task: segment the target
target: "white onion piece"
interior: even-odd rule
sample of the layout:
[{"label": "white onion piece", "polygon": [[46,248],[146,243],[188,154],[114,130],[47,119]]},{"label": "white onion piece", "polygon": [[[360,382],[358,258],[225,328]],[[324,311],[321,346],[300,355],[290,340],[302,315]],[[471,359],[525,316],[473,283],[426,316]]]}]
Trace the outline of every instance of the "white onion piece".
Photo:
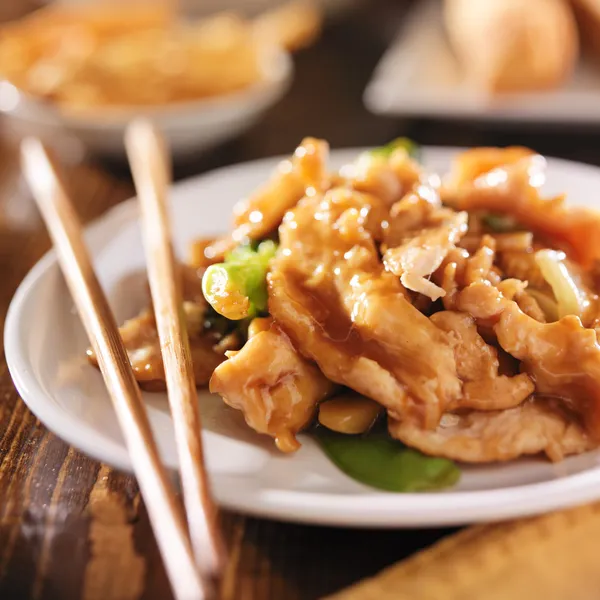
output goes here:
[{"label": "white onion piece", "polygon": [[552,289],[558,305],[558,317],[561,318],[567,315],[574,315],[581,318],[584,304],[581,293],[570,274],[567,267],[564,262],[565,256],[563,252],[547,249],[536,252],[535,259],[541,271],[542,275]]},{"label": "white onion piece", "polygon": [[553,322],[559,319],[558,305],[554,297],[553,297],[548,293],[542,292],[533,288],[528,288],[527,292],[538,304],[538,305],[546,317],[547,322]]}]

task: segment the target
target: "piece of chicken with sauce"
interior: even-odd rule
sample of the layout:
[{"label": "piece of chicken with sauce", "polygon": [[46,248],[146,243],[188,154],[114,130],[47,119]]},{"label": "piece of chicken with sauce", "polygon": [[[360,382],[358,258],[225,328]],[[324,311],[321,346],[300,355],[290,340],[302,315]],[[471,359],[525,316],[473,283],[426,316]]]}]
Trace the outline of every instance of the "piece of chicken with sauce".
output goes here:
[{"label": "piece of chicken with sauce", "polygon": [[[600,214],[586,208],[565,206],[563,196],[547,200],[540,197],[540,188],[545,179],[546,160],[541,156],[533,153],[517,158],[507,150],[505,162],[499,150],[494,163],[483,160],[481,169],[472,168],[475,178],[471,180],[455,175],[451,181],[458,181],[460,185],[451,185],[445,190],[444,200],[457,210],[476,211],[485,210],[494,213],[511,215],[521,225],[558,243],[566,245],[572,258],[588,269],[600,258]],[[477,150],[471,150],[469,161],[478,162]],[[460,156],[456,163],[462,163]],[[495,168],[488,169],[493,163]]]},{"label": "piece of chicken with sauce", "polygon": [[301,353],[315,361],[327,377],[377,401],[398,418],[412,416],[428,427],[435,427],[446,406],[461,395],[461,382],[457,375],[453,352],[446,335],[410,303],[398,278],[383,269],[371,233],[381,231],[381,224],[375,216],[380,203],[374,197],[344,188],[335,188],[321,196],[303,199],[286,217],[280,228],[280,249],[272,264],[269,276],[269,309],[281,328],[288,333]]},{"label": "piece of chicken with sauce", "polygon": [[228,360],[220,364],[215,370],[210,381],[210,391],[221,395],[228,405],[242,412],[248,425],[256,431],[273,437],[279,450],[288,453],[297,450],[300,446],[295,435],[313,421],[318,404],[332,393],[334,386],[319,370],[317,366],[300,356],[285,333],[274,323],[267,323],[263,319],[261,324],[252,322],[250,329],[251,336],[240,351],[228,353]]},{"label": "piece of chicken with sauce", "polygon": [[397,148],[388,156],[383,156],[369,152],[362,154],[354,163],[344,166],[340,173],[341,179],[340,183],[348,185],[357,191],[374,195],[381,199],[386,205],[390,206],[412,190],[425,177],[420,166],[411,158],[405,148]]},{"label": "piece of chicken with sauce", "polygon": [[569,315],[554,323],[541,324],[523,313],[515,303],[508,303],[501,314],[495,330],[499,343],[504,350],[521,361],[523,369],[534,379],[538,393],[561,398],[571,409],[580,414],[587,429],[595,439],[600,439],[600,349],[595,330],[583,328],[579,318]]},{"label": "piece of chicken with sauce", "polygon": [[495,253],[495,240],[489,236],[485,235],[481,238],[479,248],[472,254],[462,248],[454,248],[449,250],[438,270],[432,274],[432,280],[444,290],[443,303],[446,310],[456,310],[459,299],[459,291],[473,283],[480,282],[491,284],[499,282],[500,278],[495,271],[494,265]]},{"label": "piece of chicken with sauce", "polygon": [[581,453],[596,447],[578,421],[558,404],[547,398],[540,398],[526,401],[519,406],[499,411],[469,411],[458,414],[446,414],[437,429],[427,431],[411,423],[392,420],[388,423],[390,435],[408,445],[430,455],[471,463],[480,463],[511,460],[526,455],[534,455],[544,452],[551,461],[559,461],[568,455]]},{"label": "piece of chicken with sauce", "polygon": [[[471,256],[463,248],[457,248],[449,252],[441,267],[434,275],[433,280],[440,285],[444,291],[443,301],[446,310],[462,310],[461,306],[468,300],[469,292],[459,295],[459,290],[466,288],[476,283],[482,283],[486,285],[493,285],[503,292],[504,297],[515,301],[524,312],[542,322],[546,322],[546,316],[535,297],[531,295],[528,289],[527,281],[511,278],[502,280],[495,264],[496,256],[496,239],[486,234],[481,237],[479,247]],[[482,288],[481,292],[485,295],[486,289]]]},{"label": "piece of chicken with sauce", "polygon": [[432,315],[431,320],[436,326],[446,332],[454,349],[458,375],[464,381],[461,397],[448,406],[448,410],[455,410],[461,408],[469,408],[481,410],[500,410],[514,407],[520,404],[534,392],[535,386],[527,374],[519,374],[512,376],[499,374],[498,350],[487,344],[478,332],[474,318],[467,314],[453,311],[442,311]]},{"label": "piece of chicken with sauce", "polygon": [[509,166],[536,154],[533,150],[520,146],[510,146],[505,148],[493,147],[477,147],[466,150],[458,155],[454,161],[446,182],[448,188],[454,190],[466,184],[472,183],[481,176],[497,168]]},{"label": "piece of chicken with sauce", "polygon": [[295,206],[307,191],[317,190],[321,191],[330,185],[326,167],[329,148],[326,142],[312,138],[305,138],[295,152],[291,160],[285,160],[280,163],[268,182],[262,186],[249,197],[239,202],[234,208],[234,228],[230,234],[204,245],[201,252],[192,252],[195,257],[204,258],[204,265],[222,261],[226,253],[232,250],[238,245],[254,240],[260,240],[267,237],[276,230],[287,211]]},{"label": "piece of chicken with sauce", "polygon": [[[200,387],[207,385],[215,368],[226,359],[225,352],[238,349],[241,345],[242,341],[238,333],[219,331],[208,318],[208,306],[201,289],[202,269],[195,269],[181,264],[183,307],[184,318],[189,337],[193,368],[196,385]],[[139,315],[126,321],[119,329],[127,353],[136,379],[142,388],[149,391],[161,391],[166,389],[165,376],[159,338],[153,311],[149,308],[142,311]],[[93,349],[87,349],[88,360],[95,366],[99,366]]]},{"label": "piece of chicken with sauce", "polygon": [[447,255],[456,245],[467,230],[468,216],[466,212],[456,212],[442,207],[436,191],[432,188],[421,185],[392,207],[390,215],[390,223],[384,238],[387,249],[383,255],[383,261],[387,270],[400,277],[402,285],[406,288],[424,295],[434,301],[445,295],[445,291],[430,280],[431,276],[442,264]]},{"label": "piece of chicken with sauce", "polygon": [[473,316],[479,325],[492,327],[501,348],[522,362],[522,369],[532,377],[538,393],[559,398],[575,412],[581,416],[583,424],[594,439],[600,439],[600,349],[595,330],[584,328],[579,317],[569,315],[553,323],[542,323],[528,315],[514,302],[505,297],[499,289],[484,282],[473,284],[458,292],[456,303],[458,309]]}]

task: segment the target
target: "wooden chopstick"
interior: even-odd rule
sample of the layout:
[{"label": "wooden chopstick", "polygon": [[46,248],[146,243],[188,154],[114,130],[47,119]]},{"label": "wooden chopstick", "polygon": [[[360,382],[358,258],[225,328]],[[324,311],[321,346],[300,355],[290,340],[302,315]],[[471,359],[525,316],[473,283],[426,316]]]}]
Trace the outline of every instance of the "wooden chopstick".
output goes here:
[{"label": "wooden chopstick", "polygon": [[209,588],[200,576],[196,567],[183,516],[167,473],[162,465],[137,383],[135,379],[113,315],[94,271],[83,237],[81,224],[65,190],[58,168],[41,142],[33,137],[22,142],[22,164],[24,174],[31,188],[54,244],[60,265],[75,304],[96,356],[122,430],[133,466],[175,596],[179,600],[202,600],[207,597]]},{"label": "wooden chopstick", "polygon": [[188,336],[183,312],[179,276],[172,246],[170,226],[166,203],[170,181],[170,163],[164,140],[150,122],[140,119],[128,127],[125,137],[125,144],[141,209],[141,217],[149,280],[164,366],[169,400],[174,424],[188,525],[198,568],[205,576],[218,580],[222,572],[225,554],[218,524],[218,514],[211,495],[205,467],[196,387]]}]

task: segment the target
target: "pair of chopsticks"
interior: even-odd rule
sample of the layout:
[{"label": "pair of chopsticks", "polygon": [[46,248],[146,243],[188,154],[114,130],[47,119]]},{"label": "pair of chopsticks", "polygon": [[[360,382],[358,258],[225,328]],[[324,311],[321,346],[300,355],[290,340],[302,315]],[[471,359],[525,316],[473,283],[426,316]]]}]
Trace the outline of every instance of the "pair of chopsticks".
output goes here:
[{"label": "pair of chopsticks", "polygon": [[177,266],[174,257],[166,201],[170,179],[168,154],[161,137],[148,121],[136,121],[127,129],[125,142],[140,205],[149,280],[165,371],[169,401],[174,424],[187,523],[166,470],[161,461],[138,386],[111,310],[95,273],[84,241],[82,227],[66,190],[58,164],[39,140],[30,137],[22,142],[23,172],[31,188],[53,242],[60,266],[96,356],[128,447],[130,457],[174,594],[178,600],[208,600],[216,595],[225,557],[216,508],[212,500],[204,463],[199,412],[188,337],[184,321]]}]

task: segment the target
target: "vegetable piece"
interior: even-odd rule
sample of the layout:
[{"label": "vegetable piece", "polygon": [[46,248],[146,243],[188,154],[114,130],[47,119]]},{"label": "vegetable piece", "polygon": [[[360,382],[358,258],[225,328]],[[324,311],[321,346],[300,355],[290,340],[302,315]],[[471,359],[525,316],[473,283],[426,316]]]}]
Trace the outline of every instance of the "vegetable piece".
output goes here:
[{"label": "vegetable piece", "polygon": [[273,319],[270,317],[259,317],[251,320],[248,327],[247,335],[249,339],[260,333],[264,331],[269,331],[273,324]]},{"label": "vegetable piece", "polygon": [[378,156],[384,158],[389,158],[392,154],[394,152],[399,149],[404,149],[410,157],[416,160],[420,159],[421,150],[420,146],[409,138],[403,137],[399,137],[382,146],[374,148],[368,151],[368,154],[372,156]]},{"label": "vegetable piece", "polygon": [[231,320],[239,320],[257,315],[266,311],[268,298],[266,283],[266,276],[271,258],[275,255],[277,247],[273,241],[269,240],[260,243],[255,251],[251,246],[240,246],[225,256],[225,261],[208,267],[204,274],[202,282],[203,295],[216,312]]},{"label": "vegetable piece", "polygon": [[[222,338],[237,328],[232,322],[218,313],[210,306],[208,306],[205,312],[203,327],[203,333],[212,334],[218,338]],[[184,304],[184,310],[185,308],[185,302]]]},{"label": "vegetable piece", "polygon": [[576,284],[572,278],[564,261],[565,255],[563,252],[547,249],[536,252],[535,259],[544,278],[552,288],[555,297],[558,305],[558,317],[561,318],[568,315],[582,316],[583,308],[583,301]]},{"label": "vegetable piece", "polygon": [[406,447],[383,432],[374,433],[367,436],[350,436],[329,431],[322,427],[316,429],[316,436],[324,451],[336,466],[349,476],[362,483],[378,489],[395,492],[415,492],[437,490],[454,485],[460,479],[460,471],[454,462],[446,459],[430,457]]},{"label": "vegetable piece", "polygon": [[482,221],[493,231],[498,232],[512,232],[518,229],[518,225],[514,218],[508,215],[502,215],[493,213],[489,213],[482,217]]},{"label": "vegetable piece", "polygon": [[320,404],[319,409],[319,423],[331,430],[345,434],[362,434],[369,430],[383,410],[382,406],[370,399],[355,393],[348,393],[339,395]]},{"label": "vegetable piece", "polygon": [[542,291],[532,288],[528,288],[527,293],[533,298],[534,298],[545,315],[547,322],[554,322],[559,319],[558,312],[558,306],[554,297],[549,292],[548,294]]}]

